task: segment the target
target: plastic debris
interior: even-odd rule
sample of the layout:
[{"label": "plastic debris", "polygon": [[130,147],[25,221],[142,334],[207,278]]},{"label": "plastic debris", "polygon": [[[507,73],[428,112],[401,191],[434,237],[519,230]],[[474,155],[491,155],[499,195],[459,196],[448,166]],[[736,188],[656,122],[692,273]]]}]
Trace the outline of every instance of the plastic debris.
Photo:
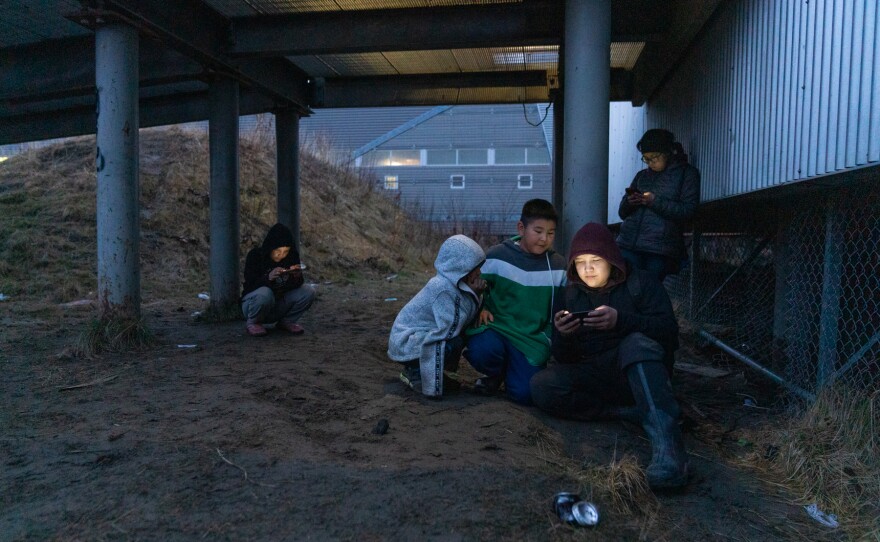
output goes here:
[{"label": "plastic debris", "polygon": [[808,515],[818,522],[825,526],[832,528],[837,528],[839,525],[836,514],[828,514],[819,510],[817,503],[804,506],[804,508]]},{"label": "plastic debris", "polygon": [[387,298],[383,301],[388,302],[397,301],[397,298],[395,297],[390,297],[388,298]]},{"label": "plastic debris", "polygon": [[177,348],[189,349],[191,348],[195,348],[199,345],[195,344],[179,344],[178,343]]},{"label": "plastic debris", "polygon": [[59,306],[65,308],[72,308],[92,305],[92,301],[88,299],[82,299],[64,303],[60,304]]},{"label": "plastic debris", "polygon": [[0,301],[3,301],[9,299],[9,296],[6,295],[2,293],[0,293]]},{"label": "plastic debris", "polygon": [[202,292],[197,295],[197,297],[200,299],[206,300],[210,300],[210,295],[206,292]]},{"label": "plastic debris", "polygon": [[387,276],[385,278],[386,281],[391,282],[395,280],[398,276],[399,275],[395,273]]}]

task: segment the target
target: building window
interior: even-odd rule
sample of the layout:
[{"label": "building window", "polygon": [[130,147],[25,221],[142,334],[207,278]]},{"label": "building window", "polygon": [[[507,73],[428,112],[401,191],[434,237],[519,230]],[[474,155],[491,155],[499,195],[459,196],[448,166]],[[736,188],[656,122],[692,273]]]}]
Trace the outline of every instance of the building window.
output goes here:
[{"label": "building window", "polygon": [[456,150],[427,150],[427,165],[453,165],[457,163],[457,155]]},{"label": "building window", "polygon": [[465,189],[465,175],[450,175],[450,189]]},{"label": "building window", "polygon": [[421,166],[421,152],[418,150],[391,150],[390,163],[387,165],[394,166]]},{"label": "building window", "polygon": [[526,164],[525,148],[499,148],[495,150],[495,164]]},{"label": "building window", "polygon": [[398,181],[398,176],[394,175],[386,175],[384,178],[384,188],[387,190],[396,190],[399,188]]},{"label": "building window", "polygon": [[550,164],[550,158],[549,153],[547,148],[526,148],[527,162],[529,164]]},{"label": "building window", "polygon": [[368,167],[421,166],[421,152],[418,150],[375,150],[363,155],[361,164]]},{"label": "building window", "polygon": [[518,189],[533,189],[533,176],[530,174],[522,174],[518,175],[518,179],[517,186]]},{"label": "building window", "polygon": [[481,165],[488,164],[488,154],[486,149],[458,149],[458,164],[463,165]]}]

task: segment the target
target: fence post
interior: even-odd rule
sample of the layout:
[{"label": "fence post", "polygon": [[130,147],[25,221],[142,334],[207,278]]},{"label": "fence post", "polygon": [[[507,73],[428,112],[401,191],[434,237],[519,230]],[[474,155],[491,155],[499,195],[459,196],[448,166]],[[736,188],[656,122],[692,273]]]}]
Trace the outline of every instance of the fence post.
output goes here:
[{"label": "fence post", "polygon": [[826,205],[822,291],[819,330],[819,342],[817,376],[817,389],[820,389],[834,372],[837,358],[837,345],[839,334],[838,324],[840,315],[841,277],[841,265],[844,241],[839,215],[832,199]]}]

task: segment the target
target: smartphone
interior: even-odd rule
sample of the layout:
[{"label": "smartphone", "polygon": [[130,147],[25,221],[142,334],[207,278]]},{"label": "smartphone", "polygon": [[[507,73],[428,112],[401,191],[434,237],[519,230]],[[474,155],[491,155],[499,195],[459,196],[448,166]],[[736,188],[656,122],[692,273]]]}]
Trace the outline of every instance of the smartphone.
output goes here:
[{"label": "smartphone", "polygon": [[294,269],[286,269],[281,272],[281,274],[287,274],[291,273],[295,271],[302,270],[306,269],[307,266],[304,264],[298,264],[294,266]]},{"label": "smartphone", "polygon": [[588,310],[586,311],[581,311],[569,312],[569,314],[574,316],[575,318],[580,319],[588,317],[592,310]]},{"label": "smartphone", "polygon": [[642,194],[643,192],[633,187],[626,187],[625,190],[626,194],[630,195],[633,194]]}]

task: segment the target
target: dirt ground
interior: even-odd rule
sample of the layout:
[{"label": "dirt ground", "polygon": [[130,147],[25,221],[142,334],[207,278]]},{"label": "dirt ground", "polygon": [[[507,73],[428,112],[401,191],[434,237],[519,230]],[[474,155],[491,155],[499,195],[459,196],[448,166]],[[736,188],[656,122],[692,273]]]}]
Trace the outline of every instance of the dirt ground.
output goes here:
[{"label": "dirt ground", "polygon": [[[461,391],[439,401],[424,400],[398,382],[398,367],[385,358],[388,331],[396,312],[429,277],[361,277],[353,283],[319,284],[317,301],[303,321],[308,333],[296,338],[279,331],[258,339],[244,335],[242,322],[215,324],[194,321],[191,314],[207,305],[192,291],[170,300],[144,299],[143,313],[159,343],[139,354],[105,354],[91,360],[73,359],[63,353],[96,310],[88,306],[34,308],[13,299],[0,302],[2,373],[0,421],[0,540],[19,540],[836,540],[843,536],[816,524],[780,485],[765,480],[741,461],[750,453],[762,453],[768,443],[744,443],[737,430],[777,414],[773,409],[745,408],[742,394],[771,407],[773,391],[739,369],[726,376],[711,378],[678,371],[674,379],[684,407],[693,478],[685,492],[658,496],[655,506],[627,512],[613,505],[607,491],[582,485],[576,473],[632,452],[645,465],[650,448],[640,429],[620,423],[587,423],[559,420],[499,398],[482,398],[469,391],[475,373],[463,362]],[[596,502],[601,524],[591,528],[563,525],[550,510],[551,499],[558,491],[577,491]],[[384,419],[388,432],[373,432]]]}]

